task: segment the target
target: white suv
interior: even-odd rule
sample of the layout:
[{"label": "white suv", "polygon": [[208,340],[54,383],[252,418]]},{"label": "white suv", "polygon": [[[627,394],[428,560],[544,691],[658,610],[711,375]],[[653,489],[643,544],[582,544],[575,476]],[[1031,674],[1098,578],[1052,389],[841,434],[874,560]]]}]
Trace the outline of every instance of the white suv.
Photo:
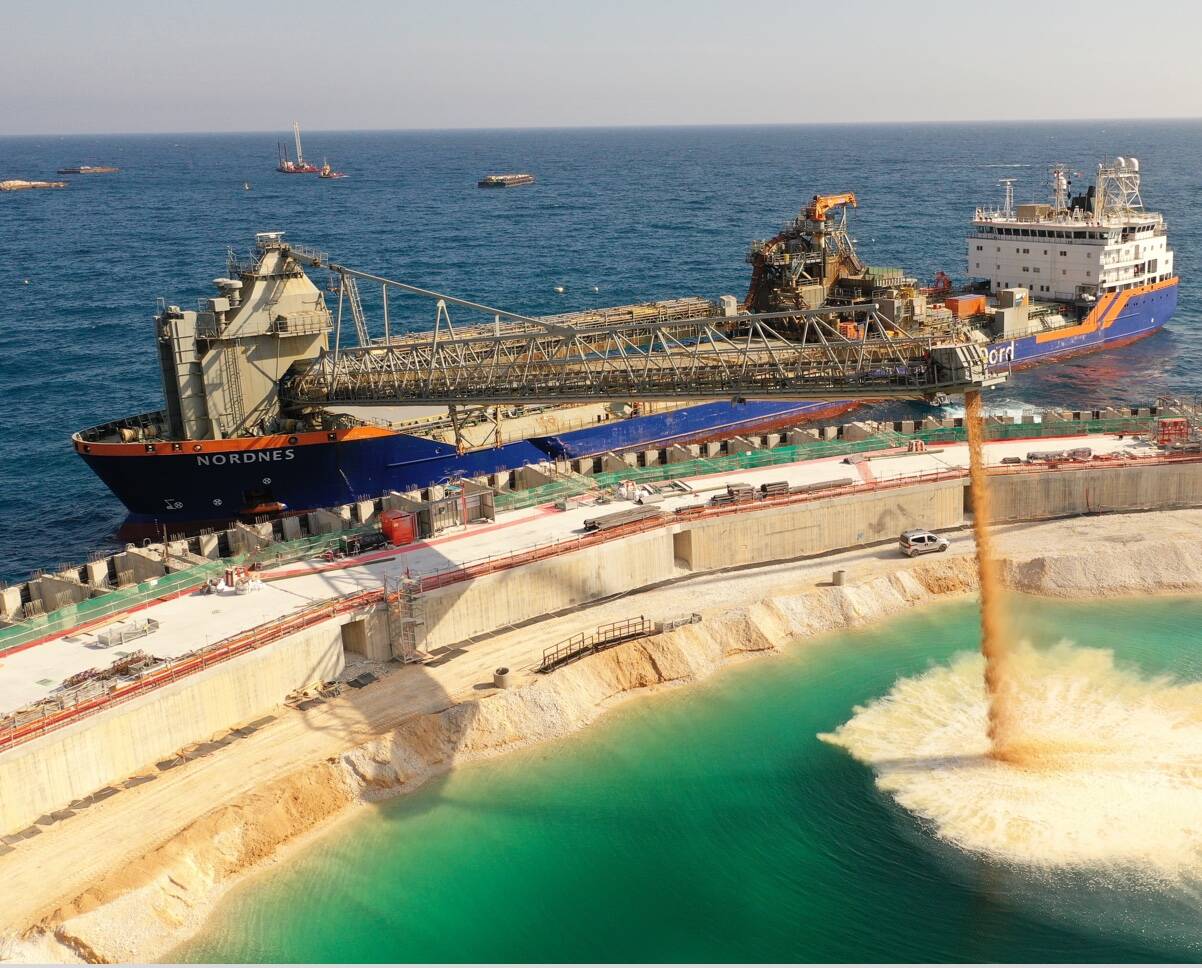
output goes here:
[{"label": "white suv", "polygon": [[904,531],[899,538],[899,546],[902,553],[912,557],[921,554],[946,551],[949,546],[948,539],[922,529]]}]

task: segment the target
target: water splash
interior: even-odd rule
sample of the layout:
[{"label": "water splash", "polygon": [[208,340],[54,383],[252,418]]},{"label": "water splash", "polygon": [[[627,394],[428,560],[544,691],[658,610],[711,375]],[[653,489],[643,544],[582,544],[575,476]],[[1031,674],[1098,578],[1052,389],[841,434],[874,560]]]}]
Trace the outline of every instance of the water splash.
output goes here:
[{"label": "water splash", "polygon": [[841,747],[875,770],[878,786],[946,842],[983,857],[1033,868],[1085,869],[1119,867],[1179,883],[1202,876],[1202,683],[1182,684],[1166,678],[1147,678],[1115,664],[1112,652],[1063,644],[1041,652],[1024,643],[1010,650],[1010,702],[1028,740],[1014,759],[994,758],[982,655],[961,656],[950,665],[898,682],[886,696],[857,710],[847,723],[821,739]]}]

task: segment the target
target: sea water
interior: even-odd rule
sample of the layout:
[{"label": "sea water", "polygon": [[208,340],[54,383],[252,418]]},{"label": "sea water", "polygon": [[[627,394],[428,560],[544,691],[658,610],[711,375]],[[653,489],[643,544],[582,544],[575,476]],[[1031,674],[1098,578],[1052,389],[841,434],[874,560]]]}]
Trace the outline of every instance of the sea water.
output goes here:
[{"label": "sea water", "polygon": [[[1150,876],[1155,865],[1111,864],[1112,859],[1016,856],[955,842],[932,818],[910,810],[878,782],[889,764],[873,767],[822,739],[879,705],[900,680],[946,682],[968,663],[977,692],[962,702],[927,689],[935,709],[974,708],[984,736],[975,604],[943,604],[866,631],[828,636],[723,673],[706,683],[631,702],[571,738],[454,771],[408,797],[363,809],[278,866],[240,886],[224,899],[202,934],[174,954],[202,961],[1105,961],[1196,960],[1202,953],[1199,895],[1180,879]],[[1045,653],[1108,649],[1121,681],[1175,689],[1202,680],[1202,600],[1169,598],[1077,603],[1019,599],[1012,603],[1023,638]],[[1155,807],[1141,815],[1136,795],[1117,814],[1127,824],[1155,827]],[[1065,705],[1069,715],[1088,722],[1088,710]]]},{"label": "sea water", "polygon": [[[1000,201],[999,177],[1015,177],[1017,201],[1046,200],[1047,166],[1061,161],[1081,171],[1073,190],[1082,189],[1099,159],[1121,154],[1140,158],[1148,206],[1165,212],[1182,282],[1180,307],[1168,331],[1132,347],[1038,370],[989,395],[988,406],[1147,401],[1166,391],[1194,391],[1202,358],[1195,294],[1202,264],[1201,123],[1196,121],[413,132],[305,133],[306,151],[350,175],[337,181],[275,173],[276,141],[289,135],[283,118],[280,133],[0,138],[0,177],[50,178],[58,167],[86,163],[119,165],[117,175],[71,176],[69,189],[0,194],[0,580],[21,580],[33,569],[83,561],[91,551],[110,547],[124,509],[71,449],[73,431],[163,405],[152,322],[157,297],[187,308],[215,293],[210,280],[225,274],[226,248],[246,254],[257,231],[281,230],[347,264],[522,313],[547,313],[682,295],[746,294],[749,242],[772,236],[818,192],[855,191],[861,206],[850,213],[852,234],[868,264],[902,266],[927,281],[940,269],[960,279],[966,272],[966,235],[975,205]],[[486,172],[533,171],[536,184],[516,189],[480,191],[475,182]],[[397,300],[393,329],[429,327],[433,317]]]}]

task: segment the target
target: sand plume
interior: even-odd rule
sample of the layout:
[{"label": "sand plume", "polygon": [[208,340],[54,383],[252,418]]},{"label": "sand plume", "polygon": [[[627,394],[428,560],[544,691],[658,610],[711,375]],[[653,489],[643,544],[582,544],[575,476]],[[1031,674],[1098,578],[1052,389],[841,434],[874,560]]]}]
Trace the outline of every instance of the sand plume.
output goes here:
[{"label": "sand plume", "polygon": [[1159,877],[1178,878],[1202,873],[1202,684],[1181,684],[1165,678],[1147,678],[1116,664],[1110,651],[1062,645],[1041,652],[1024,645],[1009,650],[1011,711],[1022,719],[1025,735],[1014,762],[990,756],[989,703],[983,675],[984,657],[965,654],[949,665],[897,682],[888,695],[856,710],[850,721],[822,739],[845,748],[877,773],[877,784],[905,809],[927,823],[938,837],[960,848],[1001,861],[1045,868],[1126,867]]},{"label": "sand plume", "polygon": [[1021,754],[1024,748],[1019,735],[1018,721],[1010,696],[1013,674],[1008,658],[1008,650],[1012,641],[1002,602],[1003,587],[997,559],[993,551],[989,529],[991,517],[989,488],[984,455],[984,434],[980,392],[966,392],[966,420],[970,457],[970,484],[972,496],[973,523],[980,591],[981,615],[981,651],[985,661],[984,677],[988,704],[988,735],[991,741],[991,754],[1001,759],[1011,759]]}]

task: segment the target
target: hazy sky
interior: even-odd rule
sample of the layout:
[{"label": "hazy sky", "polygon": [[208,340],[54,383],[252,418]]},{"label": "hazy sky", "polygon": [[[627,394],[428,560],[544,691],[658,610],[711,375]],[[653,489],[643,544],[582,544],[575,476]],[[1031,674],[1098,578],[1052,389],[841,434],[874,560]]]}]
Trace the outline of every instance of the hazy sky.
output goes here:
[{"label": "hazy sky", "polygon": [[0,134],[41,133],[279,130],[298,118],[310,129],[410,128],[1202,116],[1202,4],[1196,0],[1041,2],[786,0],[723,3],[706,0],[574,0],[517,2],[469,0],[201,0],[188,4],[174,0],[0,0]]}]

